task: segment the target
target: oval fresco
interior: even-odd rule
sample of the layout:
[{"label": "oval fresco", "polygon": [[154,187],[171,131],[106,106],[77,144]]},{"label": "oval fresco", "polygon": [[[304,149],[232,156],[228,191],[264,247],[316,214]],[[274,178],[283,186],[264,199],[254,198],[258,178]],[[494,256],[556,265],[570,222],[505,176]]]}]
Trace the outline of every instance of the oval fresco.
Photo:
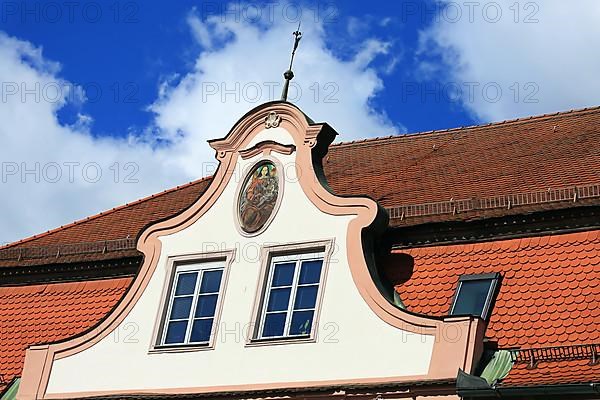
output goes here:
[{"label": "oval fresco", "polygon": [[255,233],[264,227],[274,211],[277,201],[279,193],[279,173],[275,165],[269,161],[259,163],[252,169],[244,181],[240,194],[238,206],[238,212],[241,229],[247,233]]}]

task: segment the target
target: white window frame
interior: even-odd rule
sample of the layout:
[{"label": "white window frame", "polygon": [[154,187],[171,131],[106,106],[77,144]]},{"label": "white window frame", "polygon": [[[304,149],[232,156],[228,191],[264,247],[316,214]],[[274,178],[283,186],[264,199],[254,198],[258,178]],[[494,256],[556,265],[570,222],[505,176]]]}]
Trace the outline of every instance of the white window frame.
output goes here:
[{"label": "white window frame", "polygon": [[[208,319],[213,319],[213,326],[210,332],[214,331],[214,324],[217,313],[220,300],[225,272],[225,266],[224,262],[216,261],[202,263],[176,266],[168,300],[169,302],[162,329],[160,346],[180,346],[210,344],[210,336],[207,341],[191,342],[191,333],[195,320]],[[221,280],[217,294],[215,313],[211,318],[205,317],[195,318],[195,312],[199,297],[201,296],[200,291],[201,284],[205,273],[210,271],[221,271]],[[171,312],[174,302],[177,297],[189,297],[190,295],[175,296],[175,292],[179,275],[196,271],[198,273],[193,294],[191,307],[189,316],[185,319],[170,319]],[[169,324],[174,321],[188,321],[184,342],[179,343],[165,343]],[[216,294],[212,292],[205,295],[213,295]]]},{"label": "white window frame", "polygon": [[[319,319],[326,283],[329,265],[334,246],[334,239],[320,241],[291,243],[284,245],[277,245],[263,246],[261,253],[262,264],[261,273],[257,288],[252,321],[247,337],[246,346],[252,346],[271,345],[301,342],[316,342]],[[305,335],[271,336],[263,337],[262,332],[266,315],[266,310],[271,287],[275,263],[289,261],[299,262],[317,258],[323,260],[310,334]],[[286,315],[286,333],[289,332],[293,306],[295,299],[290,298]],[[297,264],[294,274],[294,282],[298,282],[300,270]]]},{"label": "white window frame", "polygon": [[[226,292],[228,276],[233,261],[235,257],[235,249],[216,252],[187,254],[169,257],[167,261],[167,271],[159,308],[154,328],[153,338],[148,353],[181,352],[214,349],[215,340],[218,335],[219,324]],[[222,274],[210,338],[208,342],[189,342],[195,310],[198,300],[198,295],[200,288],[199,280],[203,270],[214,270],[222,268]],[[174,296],[178,275],[185,272],[195,272],[199,272],[196,284],[186,331],[186,343],[165,344],[170,314],[175,296]]]}]

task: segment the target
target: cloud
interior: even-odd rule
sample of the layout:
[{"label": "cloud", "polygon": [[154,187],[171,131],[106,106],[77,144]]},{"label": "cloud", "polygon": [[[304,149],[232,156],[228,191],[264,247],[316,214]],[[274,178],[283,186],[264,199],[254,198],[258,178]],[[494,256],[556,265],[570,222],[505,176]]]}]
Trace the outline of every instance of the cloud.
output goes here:
[{"label": "cloud", "polygon": [[417,56],[420,68],[421,78],[438,80],[449,98],[457,101],[481,121],[498,120],[595,105],[599,105],[600,81],[597,77],[600,66],[600,53],[594,50],[592,44],[600,41],[600,2],[592,0],[573,2],[550,0],[534,2],[516,2],[512,0],[476,2],[457,2],[438,0],[438,13],[431,25],[420,33],[420,50]]},{"label": "cloud", "polygon": [[212,48],[212,36],[209,31],[205,24],[200,21],[195,15],[195,9],[194,12],[188,15],[187,22],[189,26],[196,41],[206,49],[209,50]]},{"label": "cloud", "polygon": [[[221,43],[220,48],[202,52],[195,61],[195,67],[175,85],[163,84],[160,98],[152,105],[151,110],[156,114],[155,125],[166,137],[175,137],[183,132],[186,138],[177,149],[179,167],[191,174],[195,172],[198,159],[210,159],[206,139],[223,136],[242,114],[263,102],[280,99],[284,71],[288,65],[296,23],[282,18],[249,22],[236,17],[235,11],[226,16],[213,16],[203,19],[193,10],[186,20],[193,29],[202,32],[198,40],[201,45],[208,43]],[[298,105],[314,120],[328,122],[340,132],[340,140],[349,140],[371,136],[392,134],[405,130],[401,125],[393,124],[382,110],[376,110],[371,102],[384,87],[381,76],[385,71],[376,70],[371,64],[378,57],[390,57],[389,44],[375,38],[365,38],[356,45],[354,56],[347,60],[336,58],[328,47],[323,23],[303,23],[303,35],[293,68],[295,73],[288,99]]]},{"label": "cloud", "polygon": [[160,167],[166,154],[160,150],[153,150],[152,146],[133,137],[125,139],[94,138],[91,133],[93,117],[80,113],[75,124],[63,125],[57,120],[57,112],[69,102],[82,102],[80,89],[59,77],[60,64],[43,59],[41,49],[0,32],[0,74],[2,78],[0,117],[0,184],[2,188],[0,234],[0,242],[7,242],[60,225],[145,194],[149,194],[171,184],[185,179],[185,175],[177,171],[163,171]]},{"label": "cloud", "polygon": [[[251,21],[214,15],[204,19],[193,9],[186,18],[190,31],[201,46],[192,70],[179,77],[165,70],[166,80],[157,83],[157,99],[148,109],[154,116],[153,123],[140,131],[132,130],[127,138],[103,137],[94,132],[94,115],[80,114],[71,126],[60,122],[57,114],[65,105],[76,106],[85,101],[85,93],[61,76],[61,64],[44,58],[42,48],[0,32],[0,75],[3,81],[0,126],[1,195],[0,243],[17,240],[144,196],[211,173],[215,169],[214,154],[205,141],[226,135],[238,118],[261,102],[280,98],[283,71],[287,68],[295,24],[282,18],[265,21]],[[289,97],[316,121],[328,121],[342,134],[340,140],[346,140],[400,132],[405,128],[391,122],[383,111],[373,107],[372,101],[384,87],[380,71],[371,65],[376,57],[390,57],[388,45],[372,36],[357,42],[354,56],[346,60],[336,57],[326,39],[324,21],[307,20],[303,24],[304,34],[294,68],[296,75]]]}]

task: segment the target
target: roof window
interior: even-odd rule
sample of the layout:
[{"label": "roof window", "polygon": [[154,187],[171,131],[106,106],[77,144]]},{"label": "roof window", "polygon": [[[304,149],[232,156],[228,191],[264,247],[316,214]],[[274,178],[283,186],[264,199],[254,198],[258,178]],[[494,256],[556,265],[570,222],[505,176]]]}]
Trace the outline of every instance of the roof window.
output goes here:
[{"label": "roof window", "polygon": [[490,314],[492,301],[495,295],[500,275],[497,272],[492,274],[466,275],[460,276],[457,288],[450,311],[450,315],[472,315],[486,320]]}]

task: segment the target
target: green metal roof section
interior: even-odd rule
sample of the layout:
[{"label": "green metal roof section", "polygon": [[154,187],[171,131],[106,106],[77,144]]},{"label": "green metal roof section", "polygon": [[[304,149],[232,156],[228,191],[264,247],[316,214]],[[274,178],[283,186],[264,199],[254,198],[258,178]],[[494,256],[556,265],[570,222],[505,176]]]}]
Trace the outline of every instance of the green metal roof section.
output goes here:
[{"label": "green metal roof section", "polygon": [[406,307],[402,301],[400,295],[394,289],[393,294],[393,301],[394,303],[397,307],[402,309],[406,309]]},{"label": "green metal roof section", "polygon": [[1,400],[15,400],[17,395],[18,390],[20,383],[20,376],[19,378],[15,378],[9,385],[7,389],[5,390],[0,399]]},{"label": "green metal roof section", "polygon": [[499,350],[494,353],[492,358],[481,373],[481,378],[485,379],[489,385],[494,385],[498,381],[504,379],[509,373],[513,365],[511,355],[511,351],[505,350]]}]

